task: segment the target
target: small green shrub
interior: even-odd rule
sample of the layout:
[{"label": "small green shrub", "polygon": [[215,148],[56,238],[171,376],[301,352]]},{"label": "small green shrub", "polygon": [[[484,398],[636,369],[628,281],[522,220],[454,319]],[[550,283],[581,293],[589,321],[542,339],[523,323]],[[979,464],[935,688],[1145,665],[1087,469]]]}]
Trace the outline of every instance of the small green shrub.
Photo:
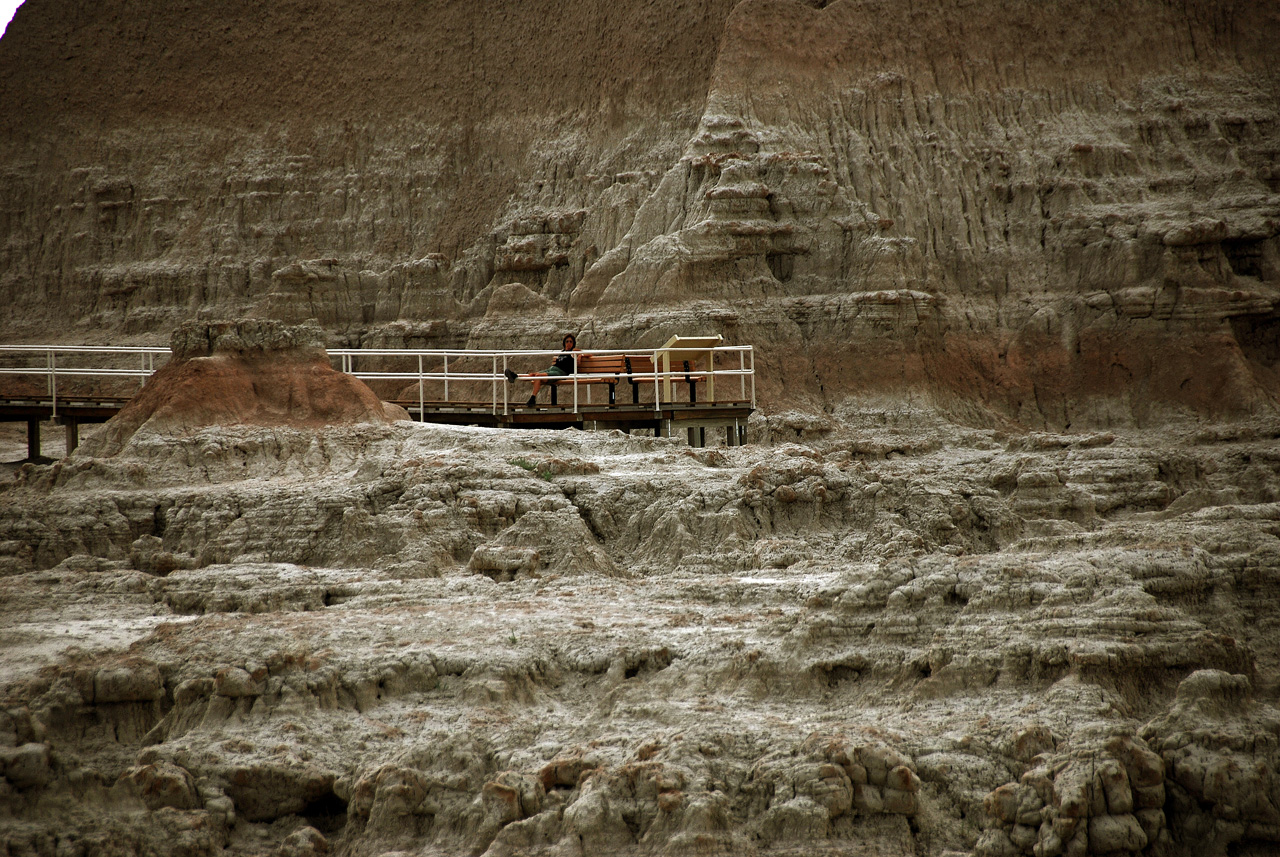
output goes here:
[{"label": "small green shrub", "polygon": [[550,481],[554,475],[550,470],[545,469],[539,470],[537,464],[526,459],[522,458],[510,459],[508,463],[522,468],[528,471],[546,481]]}]

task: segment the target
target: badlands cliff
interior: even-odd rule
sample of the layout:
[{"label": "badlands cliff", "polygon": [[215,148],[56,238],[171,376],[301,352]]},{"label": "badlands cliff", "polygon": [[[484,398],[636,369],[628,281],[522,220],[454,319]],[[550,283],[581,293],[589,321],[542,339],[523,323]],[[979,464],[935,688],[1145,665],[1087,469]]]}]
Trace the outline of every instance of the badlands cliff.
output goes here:
[{"label": "badlands cliff", "polygon": [[[0,340],[175,344],[175,359],[128,408],[60,462],[7,469],[0,491],[0,856],[207,855],[818,855],[1264,857],[1280,850],[1280,274],[1280,6],[1256,2],[670,0],[651,3],[153,3],[27,0],[0,46]],[[326,362],[324,346],[548,347],[568,328],[588,347],[661,344],[672,333],[715,333],[757,348],[762,406],[744,447],[693,450],[678,440],[600,433],[498,430],[413,424]]]},{"label": "badlands cliff", "polygon": [[925,395],[953,413],[1043,428],[1153,424],[1172,415],[1245,417],[1276,410],[1280,255],[1280,73],[1273,57],[1280,9],[1254,0],[1103,2],[745,2],[445,4],[400,0],[370,10],[342,3],[166,6],[139,16],[121,1],[30,0],[0,43],[0,232],[0,297],[5,338],[48,339],[50,320],[75,320],[63,336],[161,341],[176,324],[195,315],[318,319],[336,343],[544,347],[572,328],[585,346],[657,345],[673,333],[716,333],[763,349],[767,401],[830,410],[853,394]]}]

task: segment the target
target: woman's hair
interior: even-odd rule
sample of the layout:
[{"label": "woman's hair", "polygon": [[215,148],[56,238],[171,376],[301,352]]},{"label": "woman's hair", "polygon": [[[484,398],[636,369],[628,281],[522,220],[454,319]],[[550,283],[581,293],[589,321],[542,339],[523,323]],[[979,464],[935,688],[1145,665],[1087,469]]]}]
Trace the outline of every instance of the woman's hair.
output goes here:
[{"label": "woman's hair", "polygon": [[571,341],[573,342],[574,347],[576,347],[576,338],[574,334],[570,333],[564,336],[562,340],[562,346],[564,342]]}]

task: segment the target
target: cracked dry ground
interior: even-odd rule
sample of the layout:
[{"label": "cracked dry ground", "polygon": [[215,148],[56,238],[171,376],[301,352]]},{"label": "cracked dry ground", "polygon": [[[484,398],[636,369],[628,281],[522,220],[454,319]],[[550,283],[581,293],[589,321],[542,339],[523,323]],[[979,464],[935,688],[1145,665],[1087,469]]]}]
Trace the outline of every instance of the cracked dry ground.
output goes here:
[{"label": "cracked dry ground", "polygon": [[1275,609],[1280,562],[1280,423],[1107,434],[997,434],[906,411],[871,414],[849,431],[777,417],[753,428],[754,446],[694,451],[673,440],[571,432],[503,432],[408,425],[328,430],[208,429],[182,438],[138,434],[121,455],[25,469],[0,495],[0,855],[409,854],[1264,855],[1280,847],[1280,657]]}]

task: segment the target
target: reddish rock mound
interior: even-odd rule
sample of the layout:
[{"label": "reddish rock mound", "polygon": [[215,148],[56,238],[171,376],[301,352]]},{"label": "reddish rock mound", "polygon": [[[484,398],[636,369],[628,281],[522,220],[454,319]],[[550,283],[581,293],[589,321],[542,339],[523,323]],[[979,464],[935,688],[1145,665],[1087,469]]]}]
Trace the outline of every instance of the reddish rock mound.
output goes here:
[{"label": "reddish rock mound", "polygon": [[205,426],[244,424],[271,426],[316,427],[362,423],[387,423],[408,417],[402,409],[384,402],[361,381],[331,368],[322,341],[322,330],[313,323],[290,327],[276,321],[251,319],[226,322],[199,322],[183,324],[171,338],[172,360],[153,375],[140,392],[111,420],[81,447],[86,454],[100,456],[115,455],[139,429],[177,433]]}]

